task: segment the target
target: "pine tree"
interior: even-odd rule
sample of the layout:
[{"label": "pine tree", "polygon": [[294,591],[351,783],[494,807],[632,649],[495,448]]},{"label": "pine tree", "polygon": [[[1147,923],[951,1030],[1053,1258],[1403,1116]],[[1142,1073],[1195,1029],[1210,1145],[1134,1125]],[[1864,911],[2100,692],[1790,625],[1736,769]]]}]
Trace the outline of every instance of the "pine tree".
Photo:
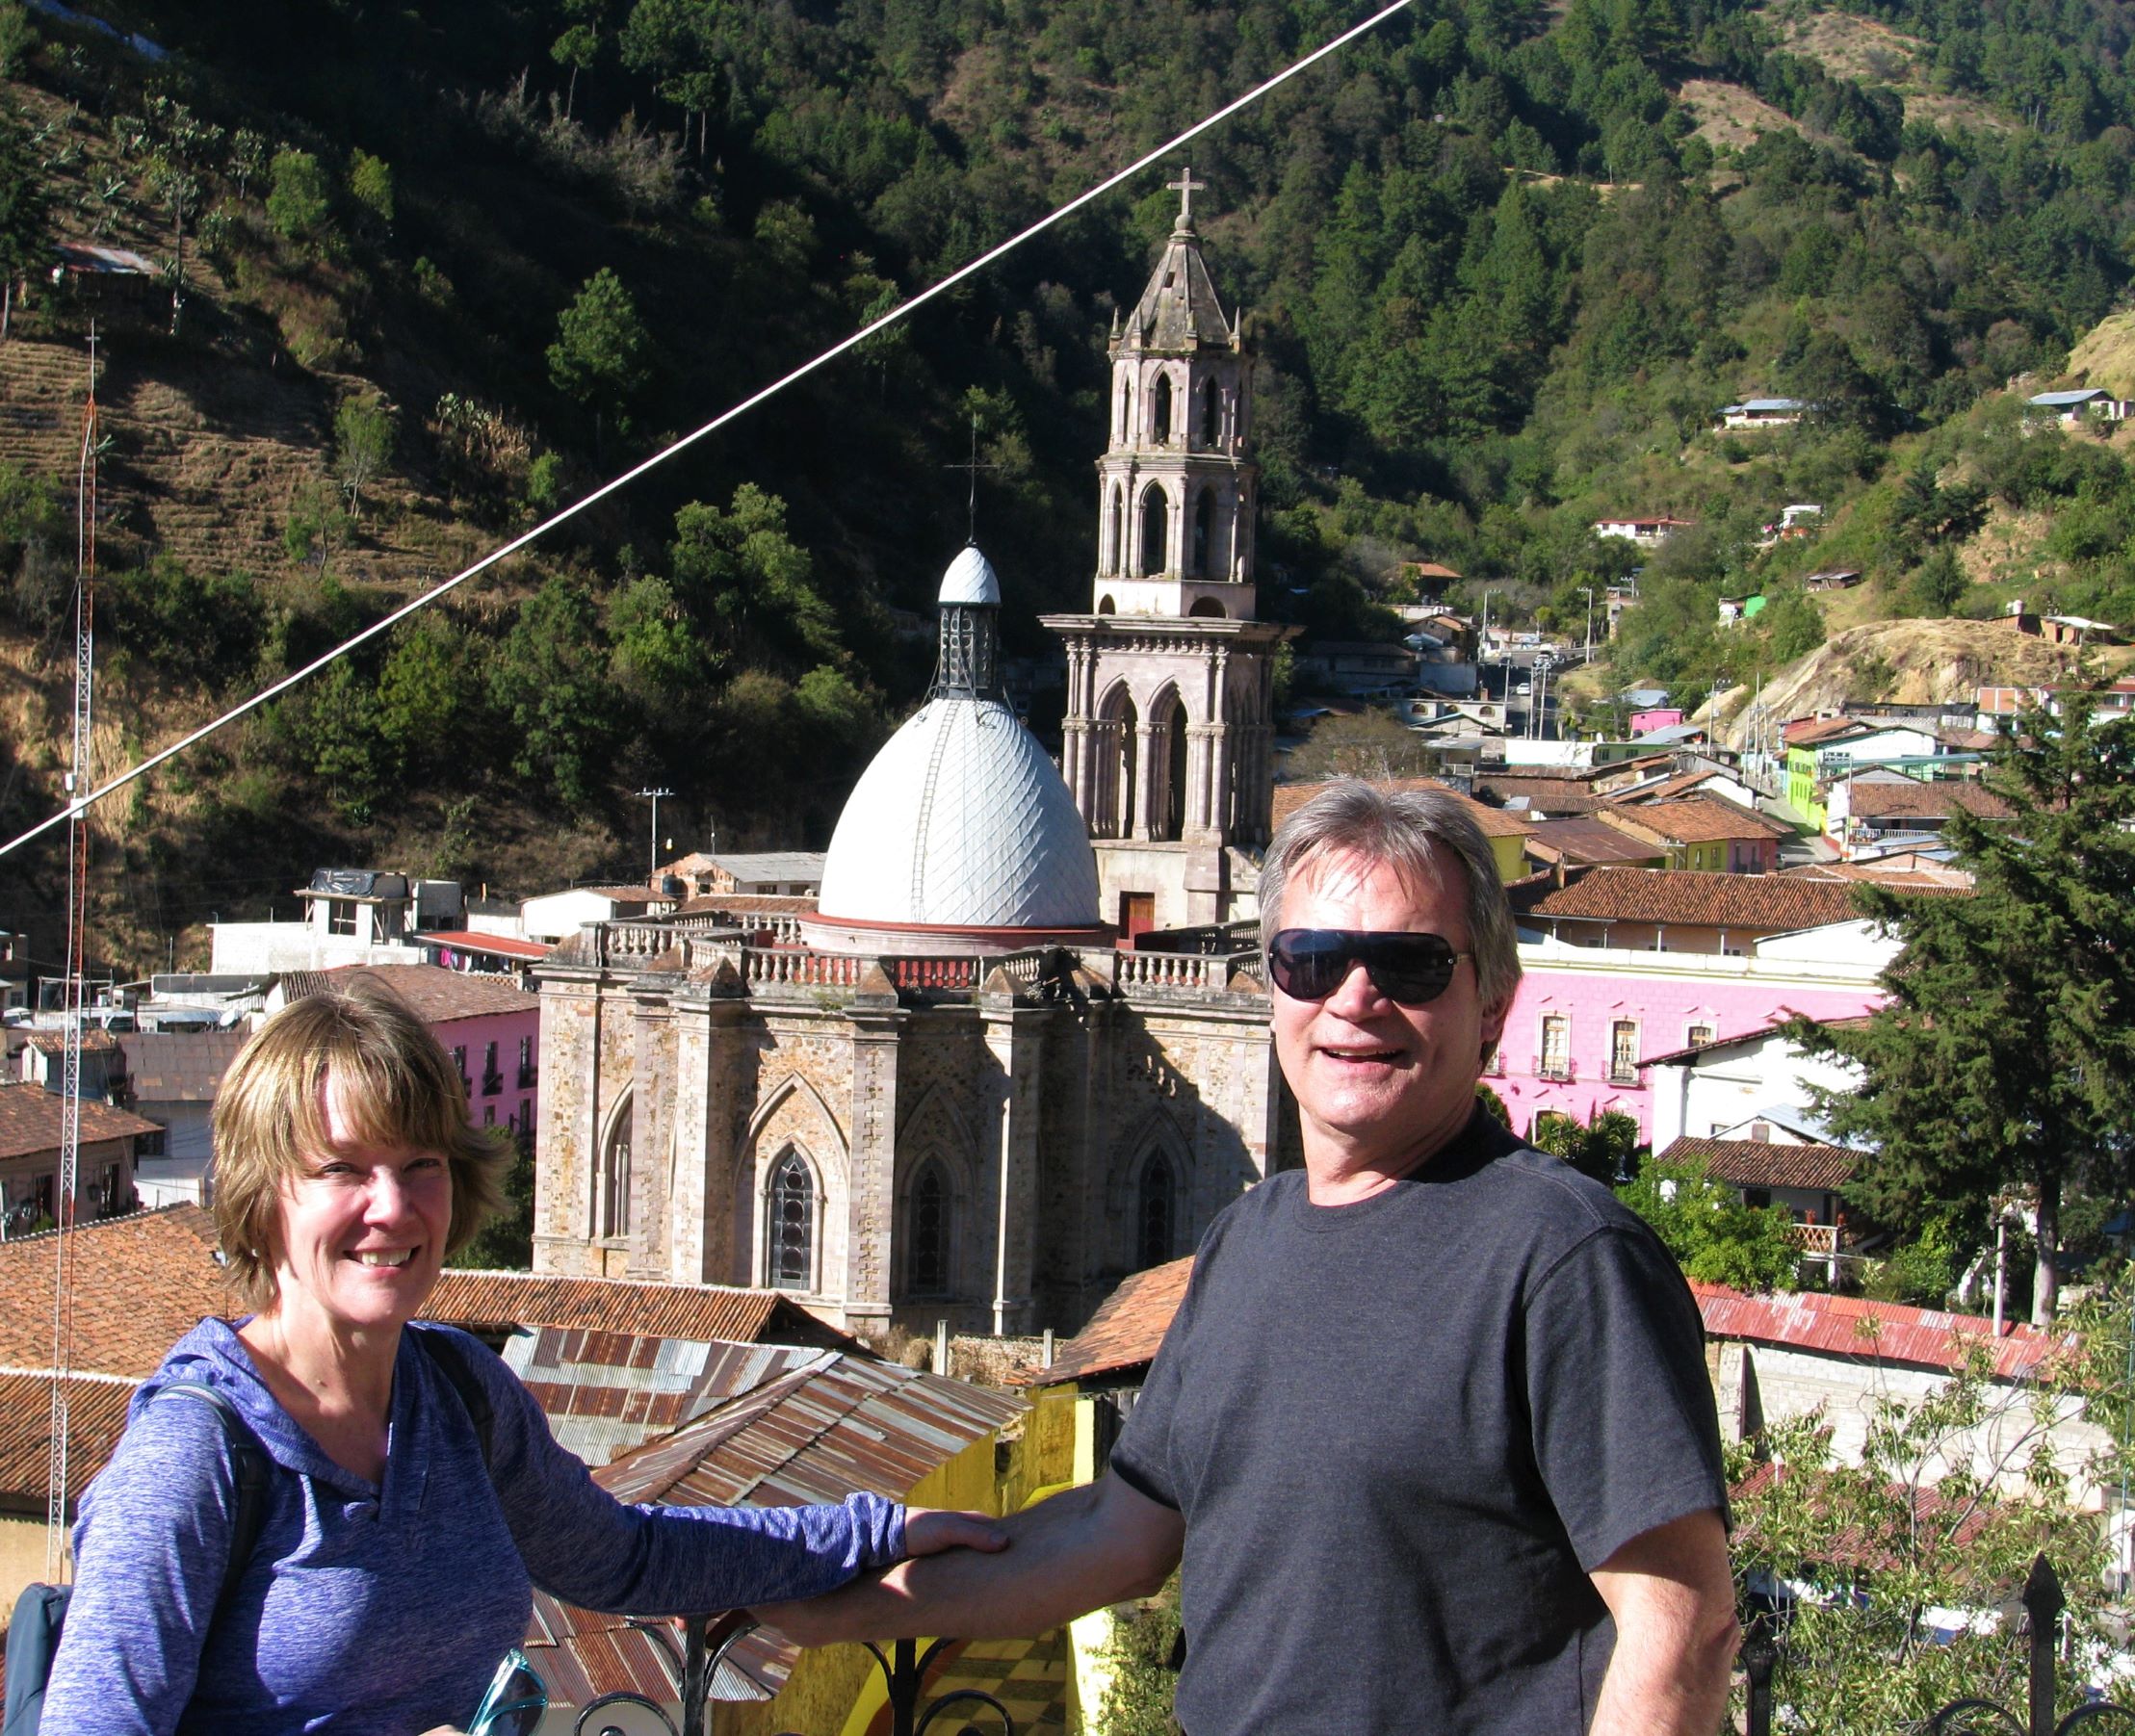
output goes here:
[{"label": "pine tree", "polygon": [[1987,785],[2013,807],[2007,820],[1955,815],[1945,834],[1976,879],[1972,896],[1862,889],[1862,906],[1904,938],[1905,949],[1884,977],[1892,999],[1861,1026],[1834,1027],[1797,1019],[1787,1029],[1812,1052],[1844,1056],[1862,1070],[1858,1092],[1824,1095],[1824,1106],[1838,1136],[1864,1136],[1879,1146],[1849,1191],[1860,1206],[1889,1225],[1914,1228],[1947,1203],[1978,1204],[2000,1189],[2028,1188],[2037,1208],[2036,1320],[2050,1320],[2057,1301],[2059,1223],[2067,1190],[2119,1191],[2126,1185],[2135,1115],[2135,730],[2127,721],[2097,722],[2084,694],[2069,693],[2062,717],[2030,716],[2024,732],[1998,750]]}]

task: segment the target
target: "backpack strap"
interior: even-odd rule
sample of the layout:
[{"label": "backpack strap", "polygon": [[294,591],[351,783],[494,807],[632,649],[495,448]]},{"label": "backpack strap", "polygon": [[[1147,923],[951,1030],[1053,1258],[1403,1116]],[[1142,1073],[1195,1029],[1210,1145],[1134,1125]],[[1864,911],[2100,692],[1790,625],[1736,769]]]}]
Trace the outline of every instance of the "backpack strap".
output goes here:
[{"label": "backpack strap", "polygon": [[186,1396],[212,1409],[219,1417],[232,1457],[237,1484],[229,1557],[217,1597],[216,1614],[228,1602],[253,1553],[264,1523],[268,1490],[269,1463],[266,1452],[233,1402],[218,1388],[201,1381],[177,1380],[158,1390],[154,1402],[172,1396]]},{"label": "backpack strap", "polygon": [[419,1331],[412,1334],[418,1345],[429,1354],[434,1365],[456,1390],[477,1433],[485,1467],[493,1464],[493,1408],[486,1390],[475,1373],[465,1350],[452,1333],[445,1331]]}]

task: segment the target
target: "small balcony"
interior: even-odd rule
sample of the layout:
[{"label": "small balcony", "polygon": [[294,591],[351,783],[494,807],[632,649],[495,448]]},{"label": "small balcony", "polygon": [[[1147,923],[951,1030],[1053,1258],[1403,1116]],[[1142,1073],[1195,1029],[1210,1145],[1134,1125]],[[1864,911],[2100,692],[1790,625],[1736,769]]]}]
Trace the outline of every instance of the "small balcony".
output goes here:
[{"label": "small balcony", "polygon": [[1571,1058],[1544,1057],[1535,1062],[1534,1077],[1556,1082],[1573,1082],[1576,1076],[1576,1062]]},{"label": "small balcony", "polygon": [[482,1081],[482,1096],[487,1097],[494,1097],[502,1092],[504,1085],[504,1075],[501,1071],[484,1074]]},{"label": "small balcony", "polygon": [[538,1081],[538,1064],[522,1064],[517,1071],[517,1088],[522,1091],[534,1089]]}]

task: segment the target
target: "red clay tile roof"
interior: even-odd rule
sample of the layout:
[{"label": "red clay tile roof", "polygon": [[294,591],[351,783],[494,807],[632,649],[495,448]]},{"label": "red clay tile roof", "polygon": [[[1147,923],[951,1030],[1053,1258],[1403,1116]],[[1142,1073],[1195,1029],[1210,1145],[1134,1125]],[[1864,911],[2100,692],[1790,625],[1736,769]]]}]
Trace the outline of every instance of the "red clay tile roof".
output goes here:
[{"label": "red clay tile roof", "polygon": [[812,895],[747,894],[712,894],[693,896],[679,905],[673,915],[678,917],[729,911],[744,915],[807,915],[815,912],[819,901]]},{"label": "red clay tile roof", "polygon": [[[172,1344],[205,1316],[247,1313],[223,1286],[211,1219],[198,1205],[183,1205],[82,1226],[73,1231],[70,1263],[73,1294],[72,1366],[78,1372],[143,1378],[155,1369]],[[0,1367],[40,1369],[52,1364],[52,1316],[56,1232],[0,1243]]]},{"label": "red clay tile roof", "polygon": [[1671,800],[1615,804],[1604,817],[1620,816],[1655,832],[1675,842],[1723,842],[1790,836],[1791,827],[1713,794],[1697,794]]},{"label": "red clay tile roof", "polygon": [[[61,1095],[33,1082],[0,1079],[0,1160],[58,1151],[62,1143],[65,1102]],[[86,1097],[80,1103],[80,1138],[84,1144],[148,1135],[161,1131],[157,1124]]]},{"label": "red clay tile roof", "polygon": [[1960,808],[1982,817],[2008,817],[2013,811],[2008,801],[1971,781],[1903,782],[1855,779],[1848,783],[1849,813],[1855,818],[1945,818]]},{"label": "red clay tile roof", "polygon": [[1555,816],[1584,815],[1605,804],[1607,797],[1597,792],[1589,780],[1563,776],[1536,777],[1493,773],[1476,775],[1472,785],[1478,796],[1499,808],[1523,798],[1534,813]]},{"label": "red clay tile roof", "polygon": [[1031,1385],[1048,1385],[1128,1369],[1152,1362],[1185,1291],[1194,1262],[1191,1256],[1127,1277],[1100,1306],[1081,1333],[1058,1348],[1052,1367],[1030,1373]]},{"label": "red clay tile roof", "polygon": [[1784,1144],[1684,1136],[1677,1139],[1657,1158],[1668,1163],[1703,1162],[1709,1178],[1740,1187],[1836,1191],[1852,1179],[1862,1154],[1846,1148],[1821,1144]]},{"label": "red clay tile roof", "polygon": [[[1367,780],[1375,789],[1387,791],[1429,790],[1452,796],[1476,822],[1486,837],[1525,837],[1531,829],[1530,823],[1460,793],[1439,780],[1426,778]],[[1278,785],[1273,791],[1272,821],[1278,827],[1293,812],[1338,780],[1321,780],[1310,783]]]},{"label": "red clay tile roof", "polygon": [[1988,1348],[1993,1374],[2011,1380],[2028,1371],[2053,1350],[2059,1340],[2029,1325],[2014,1325],[1997,1343],[1986,1318],[1814,1292],[1751,1296],[1722,1286],[1691,1283],[1708,1336],[1766,1343],[1860,1359],[1951,1370],[1961,1367],[1970,1346]]},{"label": "red clay tile roof", "polygon": [[[0,1372],[0,1510],[33,1499],[40,1505],[48,1499],[51,1379],[43,1373]],[[104,1466],[124,1429],[128,1406],[137,1383],[131,1380],[75,1378],[67,1382],[67,1479],[72,1512],[82,1490]]]},{"label": "red clay tile roof", "polygon": [[1530,853],[1545,861],[1564,860],[1574,864],[1656,864],[1666,856],[1664,842],[1635,838],[1628,832],[1595,816],[1580,816],[1536,823],[1525,843]]},{"label": "red clay tile roof", "polygon": [[327,985],[341,987],[359,976],[391,990],[427,1023],[433,1024],[463,1019],[507,1014],[539,1012],[539,996],[520,990],[503,975],[453,972],[431,965],[344,966],[323,973]]},{"label": "red clay tile roof", "polygon": [[1907,891],[1963,892],[1970,890],[1972,879],[1965,870],[1948,868],[1893,868],[1879,863],[1831,863],[1809,864],[1780,870],[1782,877],[1838,882],[1877,884]]},{"label": "red clay tile roof", "polygon": [[410,937],[412,944],[449,947],[464,951],[487,953],[527,962],[536,962],[546,957],[551,948],[548,943],[528,940],[518,937],[468,930],[426,930]]},{"label": "red clay tile roof", "polygon": [[[60,1030],[31,1029],[24,1033],[26,1045],[48,1056],[63,1056],[65,1047],[65,1033]],[[117,1037],[111,1032],[101,1027],[88,1027],[81,1032],[81,1049],[83,1052],[115,1053],[120,1047]]]},{"label": "red clay tile roof", "polygon": [[510,1272],[447,1269],[424,1308],[425,1317],[470,1327],[544,1327],[690,1339],[800,1344],[822,1348],[858,1349],[857,1340],[822,1323],[780,1292],[734,1287]]},{"label": "red clay tile roof", "polygon": [[1546,920],[1552,918],[1684,924],[1780,933],[1859,919],[1849,884],[1773,875],[1732,874],[1701,870],[1601,867],[1583,871],[1563,887],[1515,906],[1524,918]]}]

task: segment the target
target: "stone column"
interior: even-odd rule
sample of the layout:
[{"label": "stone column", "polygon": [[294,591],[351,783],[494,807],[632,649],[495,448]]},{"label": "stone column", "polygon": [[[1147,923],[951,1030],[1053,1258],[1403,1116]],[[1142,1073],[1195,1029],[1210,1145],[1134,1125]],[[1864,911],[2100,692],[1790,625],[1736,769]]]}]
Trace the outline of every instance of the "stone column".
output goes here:
[{"label": "stone column", "polygon": [[1150,721],[1138,722],[1135,734],[1136,777],[1129,836],[1138,841],[1156,838],[1161,777],[1168,767],[1168,754],[1161,756],[1166,764],[1159,768],[1157,746],[1163,733]]},{"label": "stone column", "polygon": [[736,1257],[734,1218],[738,1151],[754,1095],[747,1074],[749,1008],[739,998],[701,998],[676,1006],[674,1041],[674,1182],[668,1216],[666,1271],[656,1275],[677,1283],[747,1283],[747,1263]]},{"label": "stone column", "polygon": [[852,1085],[844,1313],[848,1330],[875,1335],[888,1327],[894,1283],[895,1156],[899,1044],[905,1019],[886,974],[876,966],[848,1006]]},{"label": "stone column", "polygon": [[997,1334],[1022,1333],[1029,1328],[1035,1270],[1038,1205],[1037,1124],[1041,1096],[1043,1008],[1017,1005],[1013,980],[998,970],[980,992],[977,1001],[990,1061],[986,1125],[980,1133],[992,1223],[993,1324]]},{"label": "stone column", "polygon": [[546,978],[541,983],[541,1081],[535,1141],[535,1203],[534,1231],[534,1265],[537,1272],[570,1275],[594,1274],[600,1269],[591,1245],[598,1127],[601,1008],[597,976]]},{"label": "stone column", "polygon": [[629,1207],[629,1248],[624,1260],[629,1277],[658,1278],[668,1269],[671,1222],[667,1163],[675,1137],[671,1010],[664,996],[636,997],[634,1009],[633,1144]]}]

